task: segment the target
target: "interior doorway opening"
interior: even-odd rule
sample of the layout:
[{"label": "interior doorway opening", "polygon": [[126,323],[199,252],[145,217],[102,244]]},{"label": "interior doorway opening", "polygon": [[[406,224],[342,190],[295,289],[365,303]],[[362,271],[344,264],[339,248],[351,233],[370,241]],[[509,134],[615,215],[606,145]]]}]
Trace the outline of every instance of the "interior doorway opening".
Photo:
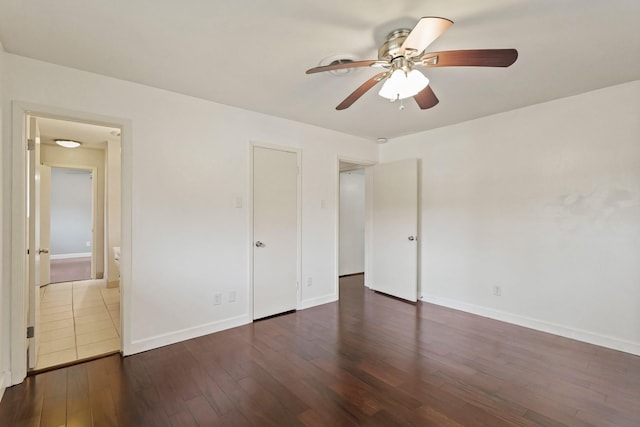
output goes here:
[{"label": "interior doorway opening", "polygon": [[338,245],[337,268],[338,272],[337,283],[345,282],[366,285],[365,275],[368,269],[367,232],[368,222],[367,217],[369,210],[367,194],[368,182],[367,168],[372,165],[339,159],[338,192]]},{"label": "interior doorway opening", "polygon": [[[119,276],[119,251],[121,235],[121,128],[28,114],[26,118],[29,124],[27,184],[30,259],[27,273],[29,298],[28,317],[33,333],[28,346],[29,372],[37,372],[121,351],[121,326]],[[77,144],[59,143],[71,141]]]},{"label": "interior doorway opening", "polygon": [[[49,246],[49,280],[41,280],[41,287],[48,284],[95,279],[95,270],[92,266],[93,238],[92,233],[94,229],[93,218],[93,206],[94,198],[92,182],[95,180],[91,169],[51,167],[50,178],[49,229],[50,233]],[[41,196],[46,197],[46,189],[42,185],[41,190]],[[43,223],[47,221],[42,211],[41,218],[41,230]],[[41,172],[41,185],[45,180]]]},{"label": "interior doorway opening", "polygon": [[365,272],[365,171],[364,166],[340,161],[339,198],[339,277],[361,274]]}]

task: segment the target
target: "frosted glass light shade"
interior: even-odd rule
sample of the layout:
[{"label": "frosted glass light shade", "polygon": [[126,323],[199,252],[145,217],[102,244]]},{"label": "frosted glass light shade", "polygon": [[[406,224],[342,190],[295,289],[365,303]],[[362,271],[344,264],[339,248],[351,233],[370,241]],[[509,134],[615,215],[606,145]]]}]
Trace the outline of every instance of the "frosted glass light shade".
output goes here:
[{"label": "frosted glass light shade", "polygon": [[423,74],[417,70],[412,70],[407,75],[402,69],[397,69],[392,74],[384,83],[379,92],[380,96],[387,98],[391,100],[402,99],[408,98],[414,96],[426,87],[429,82],[428,78]]},{"label": "frosted glass light shade", "polygon": [[76,141],[70,140],[55,139],[55,143],[58,145],[67,148],[75,148],[81,145],[81,143]]}]

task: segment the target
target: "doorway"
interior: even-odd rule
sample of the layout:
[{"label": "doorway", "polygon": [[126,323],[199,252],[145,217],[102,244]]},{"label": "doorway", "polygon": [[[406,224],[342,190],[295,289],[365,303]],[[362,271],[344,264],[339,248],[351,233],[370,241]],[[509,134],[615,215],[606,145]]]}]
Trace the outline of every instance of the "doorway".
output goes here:
[{"label": "doorway", "polygon": [[115,248],[120,246],[120,202],[111,207],[113,198],[120,200],[120,128],[34,115],[28,115],[27,119],[37,130],[38,137],[32,145],[39,160],[27,173],[32,181],[32,174],[40,174],[39,196],[31,195],[36,187],[28,187],[27,192],[38,201],[39,215],[29,215],[30,230],[37,232],[40,244],[32,257],[39,257],[40,273],[30,268],[28,272],[30,289],[36,296],[30,299],[29,311],[34,333],[29,346],[29,369],[38,371],[121,351],[121,329],[119,271],[110,260]]},{"label": "doorway", "polygon": [[373,290],[415,303],[419,297],[419,267],[418,263],[420,246],[419,239],[419,163],[415,158],[392,162],[373,165],[363,165],[351,161],[339,160],[339,184],[340,200],[338,212],[339,217],[338,250],[338,274],[339,278],[355,274],[363,274],[356,271],[361,269],[364,273],[364,285]]},{"label": "doorway", "polygon": [[343,277],[365,273],[365,178],[365,170],[363,166],[340,161],[339,189],[339,277]]},{"label": "doorway", "polygon": [[[54,283],[71,282],[92,279],[92,264],[93,240],[92,233],[94,229],[93,218],[93,202],[95,198],[93,191],[94,176],[92,169],[83,169],[50,167],[50,182],[48,191],[49,195],[49,219],[44,211],[41,212],[41,234],[46,234],[43,225],[48,219],[49,237],[49,264],[50,276],[48,281],[41,281],[41,286]],[[41,198],[46,197],[47,190],[41,185]],[[41,172],[41,184],[45,174]],[[42,259],[40,264],[45,264],[46,260]]]}]

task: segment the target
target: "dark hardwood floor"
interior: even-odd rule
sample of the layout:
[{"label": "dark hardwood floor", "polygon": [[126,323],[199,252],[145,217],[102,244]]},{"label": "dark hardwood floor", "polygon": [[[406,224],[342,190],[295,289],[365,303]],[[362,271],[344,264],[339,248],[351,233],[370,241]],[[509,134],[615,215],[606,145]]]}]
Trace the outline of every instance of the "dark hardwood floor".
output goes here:
[{"label": "dark hardwood floor", "polygon": [[505,426],[640,426],[640,357],[639,357],[427,304],[412,305],[363,289],[361,275],[341,279],[341,301],[278,317],[125,358],[117,355],[29,377],[23,384],[7,389],[0,405],[0,426],[296,426]]}]

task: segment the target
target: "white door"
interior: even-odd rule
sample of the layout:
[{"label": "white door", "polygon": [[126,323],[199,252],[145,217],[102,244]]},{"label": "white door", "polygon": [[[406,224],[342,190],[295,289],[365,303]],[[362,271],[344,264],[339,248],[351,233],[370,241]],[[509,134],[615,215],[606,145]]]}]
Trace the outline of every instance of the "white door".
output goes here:
[{"label": "white door", "polygon": [[51,189],[51,167],[42,164],[39,166],[40,174],[40,203],[39,207],[40,215],[40,247],[47,252],[40,253],[40,287],[50,283],[50,255],[49,251],[50,245],[50,211]]},{"label": "white door", "polygon": [[38,332],[40,277],[40,255],[49,251],[41,247],[40,236],[40,136],[36,117],[28,117],[28,235],[29,248],[28,255],[28,293],[29,297],[28,308],[28,326],[33,328],[33,333],[28,343],[28,368],[35,369],[38,345],[37,340]]},{"label": "white door", "polygon": [[253,147],[253,318],[257,319],[292,310],[297,307],[298,247],[298,158],[297,153],[259,147]]},{"label": "white door", "polygon": [[398,161],[372,166],[372,184],[371,265],[372,276],[367,282],[372,289],[413,302],[417,301],[418,292],[418,164],[416,159]]}]

